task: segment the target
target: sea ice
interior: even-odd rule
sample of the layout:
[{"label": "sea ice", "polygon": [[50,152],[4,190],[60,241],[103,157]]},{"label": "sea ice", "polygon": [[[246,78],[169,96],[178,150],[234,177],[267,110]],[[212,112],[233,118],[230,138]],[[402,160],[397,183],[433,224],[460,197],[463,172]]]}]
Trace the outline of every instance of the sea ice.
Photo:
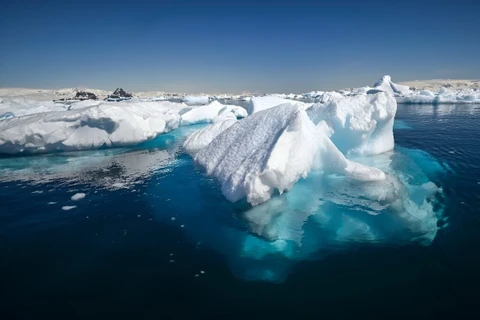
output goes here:
[{"label": "sea ice", "polygon": [[210,125],[195,132],[188,136],[183,145],[185,150],[190,153],[194,153],[204,148],[213,141],[213,139],[232,125],[238,120],[236,119],[228,119],[226,120],[217,122]]},{"label": "sea ice", "polygon": [[188,95],[183,98],[183,101],[189,104],[205,104],[209,102],[209,96],[207,95]]},{"label": "sea ice", "polygon": [[411,93],[411,92],[408,86],[407,86],[396,84],[391,81],[391,77],[389,75],[385,75],[379,80],[374,84],[374,90],[378,90],[386,92],[392,94],[397,94],[406,95]]},{"label": "sea ice", "polygon": [[86,195],[85,193],[78,193],[74,194],[71,198],[71,200],[76,201],[83,199],[87,196]]},{"label": "sea ice", "polygon": [[68,110],[50,109],[46,112],[31,114],[20,117],[13,116],[0,121],[0,153],[12,154],[23,153],[42,153],[60,151],[95,149],[103,147],[110,147],[131,146],[154,138],[160,134],[170,131],[181,125],[188,125],[200,122],[213,122],[228,118],[242,117],[247,115],[245,109],[237,106],[225,105],[215,101],[206,106],[198,107],[190,107],[184,104],[165,101],[159,102],[123,102],[117,103],[84,101],[74,105]]},{"label": "sea ice", "polygon": [[268,95],[270,96],[256,97],[252,97],[249,102],[248,109],[248,114],[252,114],[264,110],[283,104],[290,104],[299,106],[302,109],[306,109],[312,105],[312,103],[307,103],[299,101],[291,100],[280,97],[276,95]]},{"label": "sea ice", "polygon": [[234,117],[246,117],[247,113],[245,109],[238,106],[230,105],[224,105],[216,101],[214,101],[209,104],[202,106],[192,108],[181,115],[181,124],[182,126],[195,124],[200,123],[206,123],[211,122],[217,117],[223,115],[225,116],[230,114]]},{"label": "sea ice", "polygon": [[362,95],[341,98],[332,100],[330,103],[324,104],[318,103],[307,109],[307,113],[314,123],[318,123],[324,119],[332,131],[331,140],[344,154],[352,153],[368,155],[377,154],[391,150],[394,146],[393,127],[397,106],[395,99],[390,95],[383,93],[378,93],[374,94]]}]

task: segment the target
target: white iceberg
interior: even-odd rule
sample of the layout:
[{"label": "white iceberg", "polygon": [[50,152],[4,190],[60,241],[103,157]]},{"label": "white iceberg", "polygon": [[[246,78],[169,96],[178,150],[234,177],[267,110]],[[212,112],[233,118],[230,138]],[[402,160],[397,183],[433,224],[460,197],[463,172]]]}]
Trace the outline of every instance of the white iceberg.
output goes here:
[{"label": "white iceberg", "polygon": [[[420,87],[425,87],[424,89],[414,90],[413,91],[407,86],[393,83],[390,76],[386,75],[376,82],[373,89],[368,92],[382,91],[394,95],[398,103],[413,104],[463,104],[480,103],[480,91],[476,85],[477,82],[470,83],[467,81],[464,88],[458,86],[457,82],[453,81],[457,86],[452,85],[450,82],[436,82],[432,80],[434,85],[429,85],[429,82],[419,82]],[[449,89],[439,86],[443,83],[446,86],[454,87]]]},{"label": "white iceberg", "polygon": [[269,96],[256,97],[252,97],[249,102],[248,109],[248,114],[252,114],[264,110],[286,103],[299,106],[302,109],[306,109],[312,105],[312,103],[308,103],[286,99],[278,96],[279,95],[267,95]]},{"label": "white iceberg", "polygon": [[28,101],[29,109],[17,109],[15,103],[2,101],[2,104],[9,106],[8,109],[23,115],[18,117],[14,114],[4,114],[4,118],[0,122],[0,153],[12,154],[95,149],[103,147],[110,147],[131,146],[154,138],[160,134],[170,131],[182,125],[188,125],[197,123],[222,121],[226,119],[233,119],[246,116],[246,110],[240,107],[231,105],[223,105],[216,101],[206,106],[194,107],[181,103],[165,101],[157,102],[144,102],[134,101],[114,103],[88,100],[72,104],[69,108],[51,103],[45,106],[43,102]]},{"label": "white iceberg", "polygon": [[212,124],[195,132],[188,136],[183,145],[185,150],[190,153],[195,153],[209,145],[217,136],[228,128],[236,122],[237,122],[237,119],[227,119]]},{"label": "white iceberg", "polygon": [[0,120],[34,114],[55,111],[64,111],[68,109],[68,105],[63,104],[50,101],[40,101],[30,100],[22,98],[17,98],[15,99],[0,99]]},{"label": "white iceberg", "polygon": [[189,104],[207,104],[209,101],[209,96],[207,95],[186,95],[183,99],[183,101]]},{"label": "white iceberg", "polygon": [[396,84],[391,81],[391,77],[389,75],[385,75],[379,80],[374,84],[374,90],[384,91],[385,92],[392,94],[397,94],[406,95],[411,93],[410,89],[408,86]]},{"label": "white iceberg", "polygon": [[168,107],[164,106],[160,103],[132,103],[113,104],[107,103],[102,105],[65,111],[41,113],[0,121],[0,153],[12,154],[91,149],[103,147],[113,147],[133,145],[151,139],[164,132],[178,127],[179,121],[179,115]]},{"label": "white iceberg", "polygon": [[205,123],[212,122],[214,118],[223,114],[230,113],[236,117],[244,117],[248,115],[245,109],[241,107],[232,105],[224,105],[216,101],[214,101],[209,104],[202,106],[192,108],[181,115],[181,126],[190,125],[200,123]]},{"label": "white iceberg", "polygon": [[324,122],[315,126],[304,111],[298,105],[285,104],[261,111],[235,123],[212,140],[210,144],[196,154],[195,161],[206,168],[207,174],[213,176],[221,183],[223,195],[231,202],[235,202],[245,198],[251,205],[257,205],[268,200],[276,189],[280,193],[291,189],[294,184],[301,178],[305,178],[312,169],[344,174],[354,179],[373,181],[385,179],[385,175],[382,171],[355,163],[346,159],[330,140],[328,136],[330,130]]},{"label": "white iceberg", "polygon": [[394,146],[393,127],[397,106],[395,99],[391,95],[381,92],[376,94],[362,95],[341,98],[332,100],[330,103],[324,104],[319,103],[314,105],[307,109],[307,113],[312,121],[315,123],[325,120],[332,131],[331,141],[345,154],[353,153],[355,154],[372,155],[377,154],[391,150]]}]

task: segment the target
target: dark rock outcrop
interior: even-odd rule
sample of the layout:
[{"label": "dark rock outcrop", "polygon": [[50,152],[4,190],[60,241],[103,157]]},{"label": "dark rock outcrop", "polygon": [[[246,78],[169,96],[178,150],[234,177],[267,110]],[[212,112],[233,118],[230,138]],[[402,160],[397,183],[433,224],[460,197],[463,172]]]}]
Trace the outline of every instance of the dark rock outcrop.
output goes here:
[{"label": "dark rock outcrop", "polygon": [[108,98],[113,99],[123,99],[132,98],[132,94],[126,92],[121,88],[117,88],[112,94],[108,96]]},{"label": "dark rock outcrop", "polygon": [[90,92],[80,91],[78,91],[75,96],[74,99],[81,100],[96,100],[98,99],[96,95]]}]

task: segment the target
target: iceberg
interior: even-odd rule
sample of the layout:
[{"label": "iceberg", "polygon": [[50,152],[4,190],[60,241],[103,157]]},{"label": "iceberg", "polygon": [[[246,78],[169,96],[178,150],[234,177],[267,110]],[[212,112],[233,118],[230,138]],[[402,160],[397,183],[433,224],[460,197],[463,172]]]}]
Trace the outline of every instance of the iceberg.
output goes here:
[{"label": "iceberg", "polygon": [[68,105],[63,104],[50,101],[40,101],[30,100],[22,98],[17,98],[15,99],[0,99],[0,120],[34,114],[55,111],[64,111],[68,109]]},{"label": "iceberg", "polygon": [[217,136],[235,123],[238,120],[236,119],[226,119],[222,121],[219,121],[211,125],[194,132],[186,138],[183,144],[184,149],[189,153],[193,154],[199,151],[209,145]]},{"label": "iceberg", "polygon": [[411,93],[410,88],[407,86],[396,84],[391,81],[391,76],[387,75],[385,75],[379,80],[374,84],[374,90],[383,91],[389,93],[393,95],[394,94],[406,95]]},{"label": "iceberg", "polygon": [[257,97],[252,97],[248,105],[248,114],[252,114],[264,110],[283,104],[289,104],[296,105],[303,109],[306,109],[312,105],[312,103],[307,103],[299,101],[291,100],[280,97],[276,95],[267,95],[269,96]]},{"label": "iceberg", "polygon": [[182,126],[195,124],[212,122],[214,118],[223,114],[232,113],[236,117],[246,117],[247,113],[245,109],[241,107],[232,105],[224,105],[216,101],[214,101],[209,104],[204,106],[194,107],[190,109],[181,115],[181,124]]},{"label": "iceberg", "polygon": [[131,101],[114,103],[86,100],[71,104],[70,106],[30,101],[21,103],[29,108],[19,108],[16,101],[2,101],[4,111],[12,110],[0,115],[0,154],[39,153],[93,149],[108,147],[119,147],[135,145],[154,138],[160,134],[170,131],[180,126],[206,122],[206,123],[247,116],[246,110],[238,106],[221,104],[215,101],[208,105],[199,107],[186,106],[186,104],[166,101],[150,102]]},{"label": "iceberg", "polygon": [[[204,148],[195,155],[195,161],[206,169],[208,175],[214,176],[220,183],[223,195],[231,202],[236,202],[244,198],[254,206],[269,200],[275,191],[282,193],[291,189],[300,178],[306,178],[311,169],[346,175],[350,178],[365,181],[374,181],[386,179],[384,173],[380,170],[359,164],[346,159],[329,138],[329,127],[323,122],[316,126],[308,117],[306,112],[297,105],[283,104],[276,107],[263,110],[232,124],[217,136]],[[198,133],[198,137],[205,136],[210,129],[215,133],[223,129],[220,124],[215,124]],[[192,141],[187,141],[186,146],[193,145]],[[191,140],[198,138],[195,133]],[[198,149],[195,144],[191,149]]]},{"label": "iceberg", "polygon": [[[466,88],[456,88],[452,90],[446,88],[445,86],[441,87],[436,87],[436,91],[426,89],[420,90],[411,90],[407,85],[400,85],[392,82],[390,76],[386,75],[375,83],[374,88],[369,90],[367,93],[372,93],[382,91],[395,96],[397,103],[412,104],[454,104],[458,103],[463,104],[480,103],[480,91],[474,86],[469,86],[465,82]],[[447,81],[446,86],[452,86]],[[424,86],[429,87],[427,81]],[[434,86],[439,85],[434,82]]]},{"label": "iceberg", "polygon": [[107,104],[97,106],[57,112],[50,112],[31,115],[0,121],[0,153],[12,154],[91,149],[105,147],[130,146],[151,139],[164,132],[178,127],[179,117],[177,113],[168,112],[161,105],[153,103],[118,104]]},{"label": "iceberg", "polygon": [[331,100],[331,102],[326,104],[318,103],[311,106],[307,111],[310,118],[315,124],[321,121],[326,121],[332,131],[331,140],[337,146],[339,150],[345,154],[354,154],[373,155],[382,153],[391,150],[394,146],[393,127],[397,106],[396,101],[391,95],[381,92],[374,94],[362,95],[346,97]]},{"label": "iceberg", "polygon": [[209,101],[209,96],[207,95],[186,95],[182,100],[188,104],[207,104]]}]

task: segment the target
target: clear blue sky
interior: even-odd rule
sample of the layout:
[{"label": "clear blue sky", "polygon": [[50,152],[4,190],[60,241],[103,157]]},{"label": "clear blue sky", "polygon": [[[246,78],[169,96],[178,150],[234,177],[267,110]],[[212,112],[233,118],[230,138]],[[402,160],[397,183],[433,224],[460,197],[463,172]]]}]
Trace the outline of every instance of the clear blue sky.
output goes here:
[{"label": "clear blue sky", "polygon": [[328,1],[206,1],[146,1],[142,0],[128,1],[8,0],[0,0],[0,87],[58,88],[78,86],[111,89],[121,86],[128,91],[153,90],[200,92],[238,92],[245,91],[280,92],[303,92],[311,90],[370,85],[384,74],[391,74],[395,81],[438,78],[480,78],[480,1],[457,0],[452,2],[415,0],[391,1],[332,0]]}]

